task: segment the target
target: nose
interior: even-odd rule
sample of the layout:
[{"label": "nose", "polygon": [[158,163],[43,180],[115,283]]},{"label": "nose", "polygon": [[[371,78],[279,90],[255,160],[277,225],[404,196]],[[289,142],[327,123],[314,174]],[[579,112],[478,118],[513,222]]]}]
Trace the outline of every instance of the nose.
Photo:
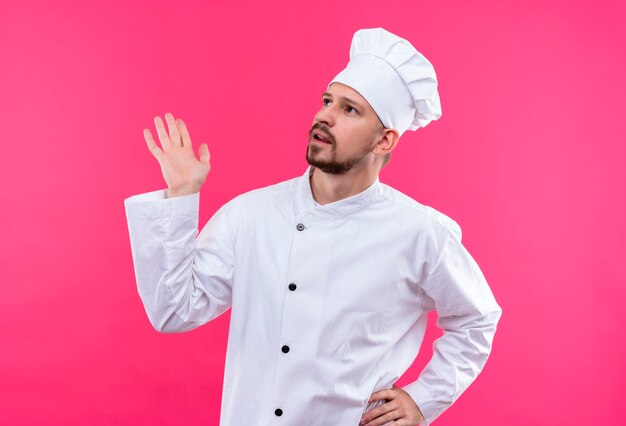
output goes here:
[{"label": "nose", "polygon": [[331,128],[335,122],[335,115],[336,113],[334,109],[334,105],[330,105],[326,106],[322,106],[315,116],[315,123],[324,123]]}]

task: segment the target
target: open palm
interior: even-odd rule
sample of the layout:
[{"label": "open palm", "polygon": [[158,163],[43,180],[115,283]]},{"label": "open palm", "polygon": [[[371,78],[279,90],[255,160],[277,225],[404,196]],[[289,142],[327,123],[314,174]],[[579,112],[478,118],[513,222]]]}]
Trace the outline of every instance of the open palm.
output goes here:
[{"label": "open palm", "polygon": [[199,160],[195,155],[190,137],[185,124],[181,118],[175,120],[171,113],[166,113],[165,117],[168,127],[167,132],[160,116],[156,116],[154,120],[157,133],[162,149],[157,146],[149,129],[143,129],[144,137],[150,151],[159,162],[164,179],[168,186],[167,197],[189,195],[198,192],[205,181],[210,169],[210,155],[207,144],[200,144],[198,151]]}]

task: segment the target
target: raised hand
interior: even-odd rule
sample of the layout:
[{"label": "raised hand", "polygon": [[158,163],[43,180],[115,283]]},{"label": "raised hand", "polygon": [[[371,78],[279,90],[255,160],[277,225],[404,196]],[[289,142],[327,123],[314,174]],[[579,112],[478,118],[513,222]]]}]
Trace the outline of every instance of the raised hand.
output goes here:
[{"label": "raised hand", "polygon": [[185,124],[180,118],[175,120],[171,113],[165,113],[168,128],[167,132],[160,116],[154,118],[155,126],[162,149],[157,146],[149,129],[144,129],[143,134],[150,151],[159,162],[163,176],[168,186],[167,198],[188,195],[198,192],[205,181],[210,169],[210,154],[206,143],[199,146],[198,152],[199,160],[195,155],[190,137]]}]

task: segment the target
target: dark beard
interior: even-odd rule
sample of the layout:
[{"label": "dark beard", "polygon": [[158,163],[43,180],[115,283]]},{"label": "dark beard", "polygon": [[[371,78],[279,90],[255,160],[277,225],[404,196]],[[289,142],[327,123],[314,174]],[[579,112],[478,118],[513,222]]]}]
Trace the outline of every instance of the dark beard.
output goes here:
[{"label": "dark beard", "polygon": [[314,158],[314,155],[321,150],[318,146],[311,144],[308,148],[306,158],[309,164],[325,173],[329,174],[340,175],[346,173],[362,161],[367,152],[363,153],[358,157],[354,157],[345,161],[341,162],[334,159],[335,150],[333,145],[332,154],[332,158],[329,160],[323,160]]},{"label": "dark beard", "polygon": [[[319,169],[323,172],[328,174],[339,175],[344,174],[360,163],[370,151],[369,149],[362,152],[358,155],[344,161],[336,161],[336,143],[334,137],[326,126],[320,123],[315,123],[309,132],[309,144],[307,148],[306,159],[309,164],[314,167]],[[328,140],[331,142],[331,159],[327,160],[322,160],[315,158],[315,154],[321,151],[321,148],[312,142],[312,132],[317,129],[323,131],[328,136]]]}]

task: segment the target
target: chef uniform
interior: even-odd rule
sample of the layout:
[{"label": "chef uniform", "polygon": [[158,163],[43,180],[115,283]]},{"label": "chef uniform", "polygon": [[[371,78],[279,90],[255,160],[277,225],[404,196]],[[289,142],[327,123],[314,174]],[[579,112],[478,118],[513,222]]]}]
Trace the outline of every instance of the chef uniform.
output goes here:
[{"label": "chef uniform", "polygon": [[[458,398],[480,372],[488,358],[501,311],[480,269],[461,243],[461,229],[452,219],[376,180],[370,187],[355,195],[323,206],[316,203],[310,190],[311,166],[300,177],[242,194],[221,207],[198,234],[199,193],[167,199],[165,189],[132,196],[125,203],[138,290],[151,323],[159,331],[168,333],[192,330],[231,309],[220,424],[224,426],[273,425],[306,426],[357,425],[363,413],[373,407],[366,402],[373,392],[390,388],[412,363],[421,347],[429,311],[436,309],[443,334],[435,343],[433,357],[416,381],[402,388],[416,401],[428,425]],[[385,126],[403,130],[420,128],[440,115],[433,67],[406,41],[382,29],[358,30],[353,39],[350,64],[332,81],[350,85],[370,102]],[[409,102],[413,112],[392,113],[397,107],[372,84],[362,84],[368,68],[388,93],[401,88],[406,96],[395,96],[395,102]]]}]

